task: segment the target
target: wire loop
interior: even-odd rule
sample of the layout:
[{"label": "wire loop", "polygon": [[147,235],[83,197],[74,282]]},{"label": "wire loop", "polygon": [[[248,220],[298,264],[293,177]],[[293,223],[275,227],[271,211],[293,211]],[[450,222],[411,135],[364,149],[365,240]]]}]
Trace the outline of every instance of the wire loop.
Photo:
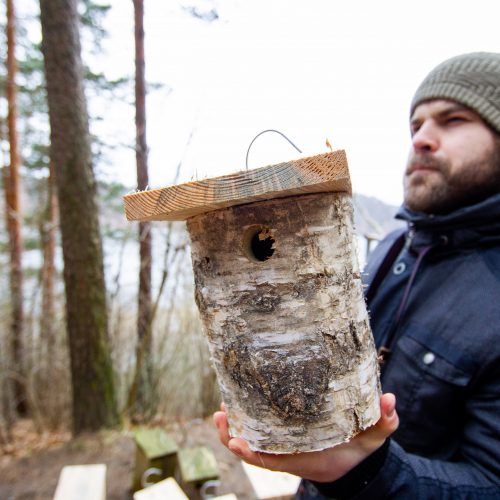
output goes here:
[{"label": "wire loop", "polygon": [[248,172],[248,160],[249,154],[251,147],[256,139],[261,135],[268,132],[273,132],[277,133],[283,137],[285,139],[300,153],[302,153],[302,151],[287,137],[281,132],[277,130],[273,129],[266,129],[255,136],[251,142],[248,148],[246,155],[246,169]]}]

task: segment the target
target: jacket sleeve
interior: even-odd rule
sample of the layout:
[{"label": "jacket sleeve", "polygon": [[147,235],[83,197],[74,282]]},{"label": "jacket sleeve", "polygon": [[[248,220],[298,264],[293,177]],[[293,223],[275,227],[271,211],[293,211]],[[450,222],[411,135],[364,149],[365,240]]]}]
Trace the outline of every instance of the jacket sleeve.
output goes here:
[{"label": "jacket sleeve", "polygon": [[463,462],[458,463],[442,462],[406,453],[397,443],[391,441],[386,459],[382,467],[372,480],[359,492],[359,485],[352,485],[354,495],[350,494],[346,485],[339,491],[334,483],[314,483],[317,489],[327,497],[341,500],[350,498],[358,500],[383,500],[387,499],[402,500],[409,500],[413,499],[424,500],[434,499],[445,500],[475,499],[479,500],[496,499],[500,498],[500,485],[489,480],[474,467]]},{"label": "jacket sleeve", "polygon": [[382,460],[379,453],[378,460],[368,459],[338,481],[331,483],[314,483],[317,489],[327,497],[339,499],[374,500],[385,499],[408,500],[412,499],[423,500],[433,499],[446,500],[500,499],[500,400],[498,396],[500,389],[499,369],[495,367],[494,371],[496,376],[490,378],[491,383],[483,385],[480,392],[470,397],[466,403],[459,460],[454,462],[421,457],[407,452],[391,438]]}]

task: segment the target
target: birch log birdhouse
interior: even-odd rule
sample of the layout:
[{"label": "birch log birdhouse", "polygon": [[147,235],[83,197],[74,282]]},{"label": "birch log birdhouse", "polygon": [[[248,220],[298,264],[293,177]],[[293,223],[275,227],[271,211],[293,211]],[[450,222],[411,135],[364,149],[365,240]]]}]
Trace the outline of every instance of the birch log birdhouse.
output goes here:
[{"label": "birch log birdhouse", "polygon": [[186,220],[190,236],[195,285],[195,297],[217,375],[229,422],[231,435],[244,438],[253,450],[274,453],[288,453],[321,450],[346,441],[378,420],[380,391],[377,358],[363,295],[355,248],[350,180],[345,151],[324,154],[225,176],[154,190],[130,194],[124,198],[128,220]]}]

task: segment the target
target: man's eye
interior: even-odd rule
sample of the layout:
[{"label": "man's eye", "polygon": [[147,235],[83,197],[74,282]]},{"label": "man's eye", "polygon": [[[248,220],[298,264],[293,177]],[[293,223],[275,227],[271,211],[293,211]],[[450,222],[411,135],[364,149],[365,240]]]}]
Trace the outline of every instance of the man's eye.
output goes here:
[{"label": "man's eye", "polygon": [[462,116],[458,115],[452,115],[454,116],[449,116],[446,121],[446,123],[458,123],[466,121],[466,118]]}]

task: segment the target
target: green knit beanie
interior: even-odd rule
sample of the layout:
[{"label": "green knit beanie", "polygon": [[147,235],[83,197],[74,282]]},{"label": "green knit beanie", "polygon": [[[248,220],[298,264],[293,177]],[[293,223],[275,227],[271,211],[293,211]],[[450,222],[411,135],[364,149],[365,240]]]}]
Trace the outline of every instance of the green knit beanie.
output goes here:
[{"label": "green knit beanie", "polygon": [[443,62],[433,69],[423,81],[417,90],[411,104],[411,115],[418,104],[433,99],[448,99],[463,104],[474,111],[500,135],[500,53],[477,52],[457,56]]}]

